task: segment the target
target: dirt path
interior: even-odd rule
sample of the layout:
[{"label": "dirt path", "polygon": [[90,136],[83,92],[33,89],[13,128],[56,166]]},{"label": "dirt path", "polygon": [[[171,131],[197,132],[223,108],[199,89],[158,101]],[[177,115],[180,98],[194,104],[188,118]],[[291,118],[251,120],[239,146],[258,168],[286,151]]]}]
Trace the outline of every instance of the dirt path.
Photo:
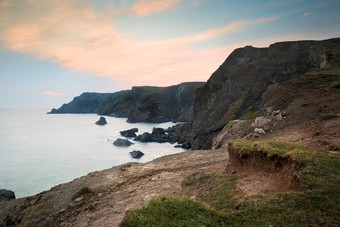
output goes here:
[{"label": "dirt path", "polygon": [[[68,183],[59,185],[46,192],[31,197],[0,203],[0,223],[9,215],[12,220],[20,220],[21,224],[34,223],[44,226],[48,225],[61,226],[118,226],[125,214],[127,210],[137,208],[147,204],[149,200],[157,196],[164,195],[179,195],[181,192],[181,183],[184,177],[196,172],[223,172],[228,161],[227,149],[222,150],[210,150],[190,151],[179,154],[162,157],[146,164],[130,163],[102,171],[94,172]],[[73,196],[83,188],[89,188],[89,193],[76,196]]]}]

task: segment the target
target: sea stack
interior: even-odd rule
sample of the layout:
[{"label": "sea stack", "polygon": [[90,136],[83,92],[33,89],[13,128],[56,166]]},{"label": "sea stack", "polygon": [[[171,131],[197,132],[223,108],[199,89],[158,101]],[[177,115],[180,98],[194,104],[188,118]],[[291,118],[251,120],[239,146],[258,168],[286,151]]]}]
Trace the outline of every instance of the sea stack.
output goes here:
[{"label": "sea stack", "polygon": [[94,124],[101,125],[106,125],[107,123],[106,119],[104,118],[106,117],[100,117],[100,119]]}]

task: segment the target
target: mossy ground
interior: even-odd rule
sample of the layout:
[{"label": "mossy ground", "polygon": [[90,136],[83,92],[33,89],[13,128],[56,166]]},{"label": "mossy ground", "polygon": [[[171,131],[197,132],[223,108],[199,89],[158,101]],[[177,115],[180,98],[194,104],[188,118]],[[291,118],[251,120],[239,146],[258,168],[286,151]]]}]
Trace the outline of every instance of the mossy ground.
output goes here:
[{"label": "mossy ground", "polygon": [[299,174],[299,179],[306,187],[306,191],[302,193],[273,193],[262,195],[242,196],[235,186],[236,177],[232,175],[205,173],[191,175],[182,182],[183,192],[181,197],[159,197],[154,199],[145,207],[127,213],[120,226],[339,226],[340,220],[340,157],[324,152],[310,150],[302,146],[276,142],[253,142],[246,140],[236,140],[229,143],[238,151],[240,156],[250,155],[254,152],[266,152],[269,157],[279,156],[284,157],[288,156],[305,165],[306,169]]}]

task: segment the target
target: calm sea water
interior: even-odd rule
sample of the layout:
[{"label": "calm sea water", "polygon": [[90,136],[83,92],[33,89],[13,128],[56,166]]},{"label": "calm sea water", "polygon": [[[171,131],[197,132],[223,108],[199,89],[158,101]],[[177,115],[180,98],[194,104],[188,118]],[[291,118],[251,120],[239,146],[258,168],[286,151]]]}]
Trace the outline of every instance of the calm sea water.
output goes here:
[{"label": "calm sea water", "polygon": [[[70,181],[93,171],[101,170],[132,161],[147,162],[159,157],[185,151],[168,143],[161,144],[157,143],[142,143],[133,141],[135,144],[127,148],[117,147],[112,144],[114,140],[121,137],[119,131],[135,127],[139,129],[138,133],[151,132],[153,127],[159,127],[166,128],[173,125],[173,123],[153,124],[138,123],[134,124],[127,123],[125,118],[106,117],[108,124],[104,126],[100,126],[93,124],[100,118],[96,114],[45,114],[49,109],[0,109],[0,188],[13,190],[16,194],[17,198],[35,194],[48,189],[58,184]],[[129,152],[135,149],[140,150],[145,154],[140,160],[132,159]]]}]

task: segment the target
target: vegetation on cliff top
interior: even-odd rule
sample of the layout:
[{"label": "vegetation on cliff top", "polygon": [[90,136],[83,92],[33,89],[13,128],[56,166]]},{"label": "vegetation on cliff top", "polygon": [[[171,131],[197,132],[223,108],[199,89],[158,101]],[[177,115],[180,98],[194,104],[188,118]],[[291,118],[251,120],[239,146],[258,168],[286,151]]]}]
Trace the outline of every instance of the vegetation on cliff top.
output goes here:
[{"label": "vegetation on cliff top", "polygon": [[184,180],[182,184],[183,197],[159,197],[154,199],[146,206],[140,209],[129,211],[120,226],[241,226],[316,226],[337,226],[340,222],[340,157],[326,152],[314,151],[299,145],[276,142],[253,142],[246,140],[234,140],[228,144],[237,152],[240,158],[260,152],[267,155],[269,159],[277,157],[289,158],[304,165],[306,168],[300,172],[297,177],[305,187],[305,192],[293,192],[260,194],[248,196],[243,195],[235,186],[237,179],[236,175],[204,173],[191,175]]}]

